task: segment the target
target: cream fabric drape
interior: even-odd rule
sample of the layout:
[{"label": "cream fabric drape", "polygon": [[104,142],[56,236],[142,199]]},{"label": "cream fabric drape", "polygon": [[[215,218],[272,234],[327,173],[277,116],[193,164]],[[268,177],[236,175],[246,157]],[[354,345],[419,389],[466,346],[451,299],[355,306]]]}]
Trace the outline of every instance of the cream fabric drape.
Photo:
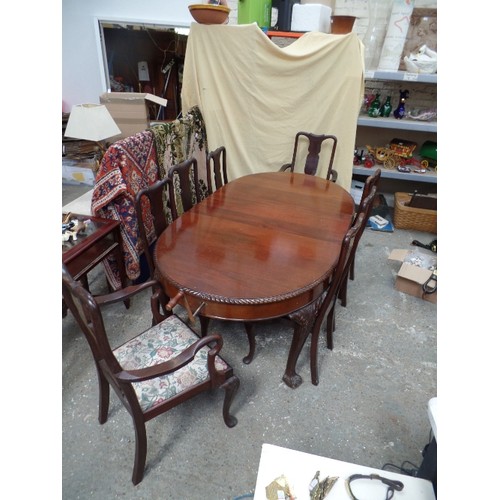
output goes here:
[{"label": "cream fabric drape", "polygon": [[[194,106],[199,106],[205,122],[209,150],[225,145],[228,157],[228,175],[230,179],[253,173],[277,170],[291,160],[295,135],[299,131],[337,135],[338,143],[334,167],[339,172],[337,183],[350,191],[357,119],[363,99],[364,79],[363,46],[356,34],[334,35],[316,32],[307,33],[285,48],[280,48],[265,35],[256,23],[245,25],[203,25],[192,23],[186,50],[182,92],[182,108],[184,113]],[[318,175],[326,177],[327,164],[320,163]]]}]

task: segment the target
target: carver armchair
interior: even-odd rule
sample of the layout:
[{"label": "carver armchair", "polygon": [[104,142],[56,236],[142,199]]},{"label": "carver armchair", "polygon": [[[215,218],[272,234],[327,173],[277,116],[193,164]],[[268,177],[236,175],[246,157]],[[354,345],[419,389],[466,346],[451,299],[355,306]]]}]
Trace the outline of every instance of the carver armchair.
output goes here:
[{"label": "carver armchair", "polygon": [[[99,383],[99,403],[98,420],[102,425],[107,421],[111,386],[132,418],[135,431],[135,457],[132,478],[134,486],[142,481],[145,469],[147,446],[146,422],[192,398],[203,391],[209,391],[219,387],[224,389],[223,418],[227,427],[234,427],[238,420],[228,412],[239,385],[239,379],[233,374],[233,370],[219,355],[223,343],[220,335],[211,335],[201,338],[173,313],[166,316],[161,313],[162,293],[157,281],[150,281],[123,289],[111,294],[93,297],[79,282],[74,280],[63,264],[62,275],[63,297],[84,334],[93,355]],[[152,322],[151,328],[135,336],[118,347],[111,347],[101,312],[101,306],[117,302],[149,289],[153,291],[151,298]]]},{"label": "carver armchair", "polygon": [[[338,176],[338,172],[334,170],[333,165],[337,144],[337,137],[333,135],[320,135],[302,131],[296,134],[295,139],[293,153],[291,162],[283,165],[279,171],[303,171],[303,173],[310,175],[316,175],[320,158],[321,151],[324,146],[324,154],[327,154],[328,147],[330,151],[326,179],[335,182]],[[303,165],[298,165],[299,150],[303,147],[304,141],[308,148],[308,152]]]}]

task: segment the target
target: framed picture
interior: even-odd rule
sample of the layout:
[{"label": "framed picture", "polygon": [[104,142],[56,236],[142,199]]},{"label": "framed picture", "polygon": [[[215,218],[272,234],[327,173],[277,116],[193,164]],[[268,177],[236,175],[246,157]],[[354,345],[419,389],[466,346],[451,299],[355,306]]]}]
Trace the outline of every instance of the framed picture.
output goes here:
[{"label": "framed picture", "polygon": [[437,8],[415,8],[412,13],[404,47],[400,61],[399,70],[405,71],[406,67],[403,58],[411,53],[415,53],[424,45],[437,52]]}]

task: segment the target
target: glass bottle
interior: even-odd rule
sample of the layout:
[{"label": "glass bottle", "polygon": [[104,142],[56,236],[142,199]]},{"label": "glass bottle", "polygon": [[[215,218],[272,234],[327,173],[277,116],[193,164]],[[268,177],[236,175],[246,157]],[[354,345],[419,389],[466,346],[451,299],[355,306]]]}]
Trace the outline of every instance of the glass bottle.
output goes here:
[{"label": "glass bottle", "polygon": [[391,100],[391,96],[389,95],[388,95],[385,102],[381,108],[380,111],[380,116],[385,117],[389,117],[392,110]]},{"label": "glass bottle", "polygon": [[368,111],[368,116],[372,117],[376,117],[380,116],[381,106],[380,98],[380,94],[377,93],[375,98],[372,102]]}]

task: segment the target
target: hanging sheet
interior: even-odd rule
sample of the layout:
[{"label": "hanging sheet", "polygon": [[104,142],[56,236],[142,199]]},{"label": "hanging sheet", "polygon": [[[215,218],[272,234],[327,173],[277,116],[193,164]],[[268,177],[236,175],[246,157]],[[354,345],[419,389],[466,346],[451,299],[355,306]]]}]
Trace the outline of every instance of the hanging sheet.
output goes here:
[{"label": "hanging sheet", "polygon": [[[291,160],[295,135],[299,131],[337,135],[338,143],[334,165],[338,173],[337,183],[350,191],[357,119],[363,99],[364,79],[363,46],[356,34],[334,35],[316,32],[306,33],[287,47],[281,48],[269,39],[256,24],[228,26],[224,25],[204,25],[192,23],[186,50],[181,98],[183,111],[199,105],[205,122],[209,149],[226,146],[228,158],[228,175],[230,179],[253,173],[277,170]],[[327,164],[319,162],[318,176],[326,177]]]}]

